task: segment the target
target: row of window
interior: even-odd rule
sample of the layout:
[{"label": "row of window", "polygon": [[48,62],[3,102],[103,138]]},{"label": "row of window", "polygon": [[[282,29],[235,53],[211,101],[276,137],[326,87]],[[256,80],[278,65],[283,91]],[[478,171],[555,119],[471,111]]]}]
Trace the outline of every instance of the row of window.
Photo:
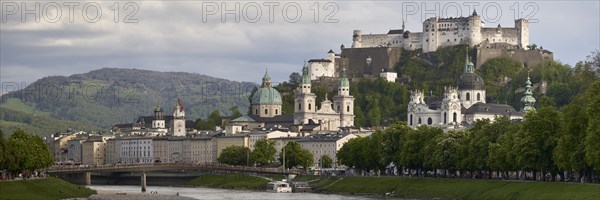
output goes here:
[{"label": "row of window", "polygon": [[[269,113],[268,109],[264,109],[264,114],[266,115],[270,114]],[[257,109],[259,108],[255,109],[255,115],[258,115],[259,113],[259,109]],[[276,115],[280,114],[278,113],[278,109],[275,109],[275,115]]]},{"label": "row of window", "polygon": [[[412,126],[413,124],[413,117],[412,113],[409,117],[409,125]],[[432,125],[433,123],[432,118],[430,117],[428,117],[427,121],[427,125]],[[457,114],[455,111],[453,114],[453,122],[457,122]],[[443,124],[447,124],[447,113],[444,113],[444,117]],[[419,116],[417,125],[423,124],[422,121],[421,116],[420,118]]]}]

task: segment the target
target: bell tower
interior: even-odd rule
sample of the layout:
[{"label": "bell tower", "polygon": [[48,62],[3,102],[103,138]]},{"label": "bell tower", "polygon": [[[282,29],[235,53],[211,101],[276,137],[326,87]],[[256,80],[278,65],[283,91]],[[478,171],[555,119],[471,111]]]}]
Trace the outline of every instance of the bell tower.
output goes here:
[{"label": "bell tower", "polygon": [[308,123],[308,119],[309,119],[317,112],[316,105],[316,95],[311,92],[311,80],[307,63],[305,62],[303,67],[302,74],[301,82],[299,87],[297,90],[297,94],[295,99],[294,112],[294,124],[304,124]]},{"label": "bell tower", "polygon": [[335,111],[339,113],[340,117],[340,127],[354,127],[354,97],[350,95],[350,84],[348,79],[346,76],[346,71],[344,68],[341,73],[339,82],[338,87],[338,94],[333,99],[333,104]]}]

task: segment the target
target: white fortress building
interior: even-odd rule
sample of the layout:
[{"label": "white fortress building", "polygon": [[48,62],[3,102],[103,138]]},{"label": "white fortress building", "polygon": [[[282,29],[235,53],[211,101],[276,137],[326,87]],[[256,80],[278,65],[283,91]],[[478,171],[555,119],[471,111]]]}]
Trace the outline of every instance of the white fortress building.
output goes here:
[{"label": "white fortress building", "polygon": [[311,80],[315,80],[319,78],[320,77],[335,77],[337,68],[336,65],[336,58],[340,58],[340,56],[336,55],[334,51],[330,49],[327,53],[327,58],[325,59],[311,59],[308,61],[309,67],[309,72],[310,78]]},{"label": "white fortress building", "polygon": [[342,127],[354,127],[354,97],[350,95],[350,83],[343,69],[341,73],[338,88],[338,94],[332,98],[333,102],[326,97],[324,101],[320,102],[320,108],[317,108],[316,103],[316,95],[311,92],[311,77],[309,73],[309,68],[306,63],[303,68],[302,79],[296,95],[294,109],[295,111],[293,116],[294,124],[301,125],[314,124],[318,124],[320,130],[329,131],[337,131]]},{"label": "white fortress building", "polygon": [[472,62],[470,62],[467,54],[467,60],[465,63],[465,70],[458,83],[458,88],[452,87],[446,87],[441,101],[426,103],[425,98],[424,91],[411,91],[407,114],[408,126],[415,128],[421,125],[445,127],[447,128],[452,127],[468,126],[472,124],[477,120],[487,119],[494,120],[498,117],[507,116],[510,120],[523,119],[523,112],[534,109],[533,106],[535,100],[532,96],[530,88],[531,83],[528,78],[526,85],[527,90],[522,100],[525,106],[520,113],[512,107],[505,104],[494,104],[486,103],[486,94],[484,81],[479,75],[475,73],[475,68]]},{"label": "white fortress building", "polygon": [[499,25],[494,28],[485,28],[480,16],[474,11],[470,17],[446,18],[433,17],[424,21],[422,32],[411,32],[405,29],[404,22],[401,29],[397,30],[391,30],[386,34],[363,34],[361,30],[354,30],[352,48],[389,47],[401,47],[406,50],[411,50],[422,49],[422,52],[433,52],[442,47],[464,44],[473,47],[477,45],[490,44],[506,44],[512,48],[519,49],[525,49],[529,44],[529,35],[528,20],[524,19],[515,20],[515,26],[510,28],[503,28]]}]

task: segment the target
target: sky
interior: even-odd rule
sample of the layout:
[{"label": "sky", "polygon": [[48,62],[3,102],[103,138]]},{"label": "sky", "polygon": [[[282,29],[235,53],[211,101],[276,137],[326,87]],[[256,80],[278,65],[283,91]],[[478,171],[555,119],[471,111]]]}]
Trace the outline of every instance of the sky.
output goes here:
[{"label": "sky", "polygon": [[267,68],[275,83],[286,81],[292,72],[300,72],[305,60],[325,57],[330,48],[340,54],[340,45],[351,46],[353,29],[361,29],[364,33],[385,33],[389,30],[401,28],[403,19],[409,32],[422,32],[422,21],[432,16],[453,17],[470,15],[474,8],[482,18],[486,27],[513,27],[515,18],[525,18],[530,20],[530,42],[553,52],[555,60],[572,65],[585,58],[591,52],[600,48],[600,1],[470,1],[310,1],[192,1],[119,1],[115,0],[87,1],[4,1],[0,2],[0,80],[3,94],[8,91],[7,85],[26,85],[46,76],[78,74],[101,68],[134,68],[169,72],[173,71],[196,73],[238,81],[259,82]]}]

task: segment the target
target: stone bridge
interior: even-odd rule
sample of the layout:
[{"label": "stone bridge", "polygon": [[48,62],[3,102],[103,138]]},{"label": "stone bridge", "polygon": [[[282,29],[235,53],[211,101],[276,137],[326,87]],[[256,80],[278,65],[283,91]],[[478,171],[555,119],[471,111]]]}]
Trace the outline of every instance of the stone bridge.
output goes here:
[{"label": "stone bridge", "polygon": [[92,173],[97,174],[126,174],[140,176],[140,182],[142,187],[142,191],[145,191],[146,185],[146,176],[147,172],[154,172],[158,173],[162,171],[181,171],[184,173],[193,173],[193,171],[236,173],[254,173],[261,174],[284,175],[296,175],[300,173],[299,171],[294,169],[288,170],[284,170],[280,168],[263,168],[259,167],[237,166],[228,165],[217,163],[187,164],[188,163],[152,163],[150,164],[120,164],[98,165],[64,166],[54,166],[47,169],[47,173],[62,176],[69,176],[73,180],[73,176],[77,176],[87,185],[91,185],[91,177]]}]

